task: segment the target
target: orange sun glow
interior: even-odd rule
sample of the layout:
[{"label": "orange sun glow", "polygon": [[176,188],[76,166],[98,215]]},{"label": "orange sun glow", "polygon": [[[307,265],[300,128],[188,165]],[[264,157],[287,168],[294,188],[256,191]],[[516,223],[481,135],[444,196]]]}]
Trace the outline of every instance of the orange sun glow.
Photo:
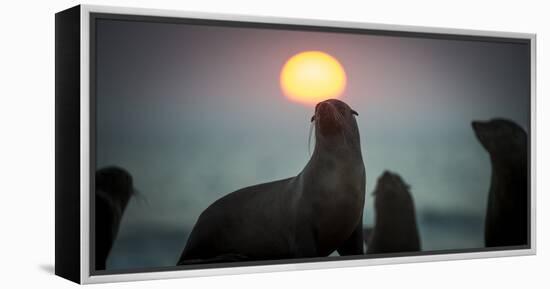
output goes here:
[{"label": "orange sun glow", "polygon": [[286,62],[281,71],[280,78],[280,83],[283,93],[291,100],[306,104],[311,105],[330,98],[337,98],[341,97],[346,86],[346,74],[342,66],[336,58],[326,53],[319,51],[304,51],[293,56]]}]

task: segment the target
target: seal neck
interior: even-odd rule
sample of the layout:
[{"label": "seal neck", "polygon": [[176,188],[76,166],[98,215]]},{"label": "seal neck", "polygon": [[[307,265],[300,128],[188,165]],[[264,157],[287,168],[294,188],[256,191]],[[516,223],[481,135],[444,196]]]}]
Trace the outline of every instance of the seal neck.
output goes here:
[{"label": "seal neck", "polygon": [[352,140],[354,141],[343,142],[345,141],[337,142],[330,142],[326,141],[322,142],[316,142],[313,153],[311,157],[310,161],[319,161],[336,159],[340,159],[344,161],[353,161],[354,159],[362,162],[362,157],[361,148],[359,140]]},{"label": "seal neck", "polygon": [[365,170],[360,148],[349,147],[347,148],[339,147],[328,149],[324,147],[316,145],[315,149],[309,161],[301,174],[304,179],[310,181],[302,183],[305,186],[321,186],[314,191],[321,193],[319,191],[330,190],[330,184],[354,184],[361,183],[362,178],[364,179]]}]

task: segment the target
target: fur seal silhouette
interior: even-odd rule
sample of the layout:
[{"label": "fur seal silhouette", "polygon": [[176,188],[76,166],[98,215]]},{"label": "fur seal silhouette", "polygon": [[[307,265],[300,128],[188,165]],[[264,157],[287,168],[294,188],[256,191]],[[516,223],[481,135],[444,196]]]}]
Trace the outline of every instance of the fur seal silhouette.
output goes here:
[{"label": "fur seal silhouette", "polygon": [[472,122],[472,126],[478,139],[484,148],[489,152],[492,169],[491,185],[489,191],[485,225],[485,243],[487,247],[502,246],[527,245],[528,235],[528,168],[527,133],[518,125],[510,120],[502,119],[493,119],[486,122],[476,121]]},{"label": "fur seal silhouette", "polygon": [[367,254],[388,253],[421,251],[421,244],[417,226],[414,202],[409,190],[409,186],[402,180],[400,176],[386,170],[378,179],[376,187],[373,193],[375,197],[375,224],[368,243]]},{"label": "fur seal silhouette", "polygon": [[204,263],[315,257],[327,256],[335,250],[341,255],[363,254],[362,221],[365,192],[365,171],[361,153],[359,132],[355,118],[356,112],[342,101],[331,99],[316,104],[315,114],[311,119],[315,124],[315,135],[316,141],[313,154],[304,169],[295,177],[247,187],[231,193],[219,199],[209,206],[199,217],[191,233],[177,265]]},{"label": "fur seal silhouette", "polygon": [[118,232],[121,219],[129,200],[135,193],[132,177],[127,171],[118,167],[107,167],[101,169],[96,172],[95,183],[96,190],[95,199],[95,264],[96,270],[104,270],[106,267],[106,261]]}]

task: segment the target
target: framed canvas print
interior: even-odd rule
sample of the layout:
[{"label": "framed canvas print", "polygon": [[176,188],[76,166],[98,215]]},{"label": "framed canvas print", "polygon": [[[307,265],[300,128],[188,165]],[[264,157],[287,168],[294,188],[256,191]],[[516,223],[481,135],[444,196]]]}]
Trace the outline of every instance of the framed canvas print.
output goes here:
[{"label": "framed canvas print", "polygon": [[56,13],[56,274],[78,283],[88,283],[430,261],[535,254],[535,34],[430,28],[329,21],[192,13],[176,11],[81,5]]}]

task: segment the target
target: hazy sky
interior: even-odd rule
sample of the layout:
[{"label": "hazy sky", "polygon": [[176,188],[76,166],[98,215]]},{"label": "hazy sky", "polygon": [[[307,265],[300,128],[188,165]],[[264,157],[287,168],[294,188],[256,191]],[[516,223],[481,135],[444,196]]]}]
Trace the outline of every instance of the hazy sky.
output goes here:
[{"label": "hazy sky", "polygon": [[135,185],[148,201],[130,203],[109,263],[112,268],[173,265],[178,259],[188,234],[200,213],[219,197],[243,187],[297,175],[309,159],[307,140],[313,108],[285,99],[279,87],[279,73],[285,61],[296,53],[309,50],[321,50],[337,58],[347,73],[348,85],[342,99],[359,113],[358,121],[367,176],[367,197],[365,209],[365,224],[372,225],[374,216],[371,193],[379,175],[386,169],[397,172],[410,184],[417,211],[423,248],[427,250],[483,247],[484,214],[490,179],[490,165],[488,156],[476,139],[470,125],[470,121],[502,117],[512,119],[528,130],[529,112],[529,48],[526,44],[380,36],[357,34],[295,31],[105,20],[98,20],[97,28],[97,166],[116,165],[124,167],[134,176]]}]

